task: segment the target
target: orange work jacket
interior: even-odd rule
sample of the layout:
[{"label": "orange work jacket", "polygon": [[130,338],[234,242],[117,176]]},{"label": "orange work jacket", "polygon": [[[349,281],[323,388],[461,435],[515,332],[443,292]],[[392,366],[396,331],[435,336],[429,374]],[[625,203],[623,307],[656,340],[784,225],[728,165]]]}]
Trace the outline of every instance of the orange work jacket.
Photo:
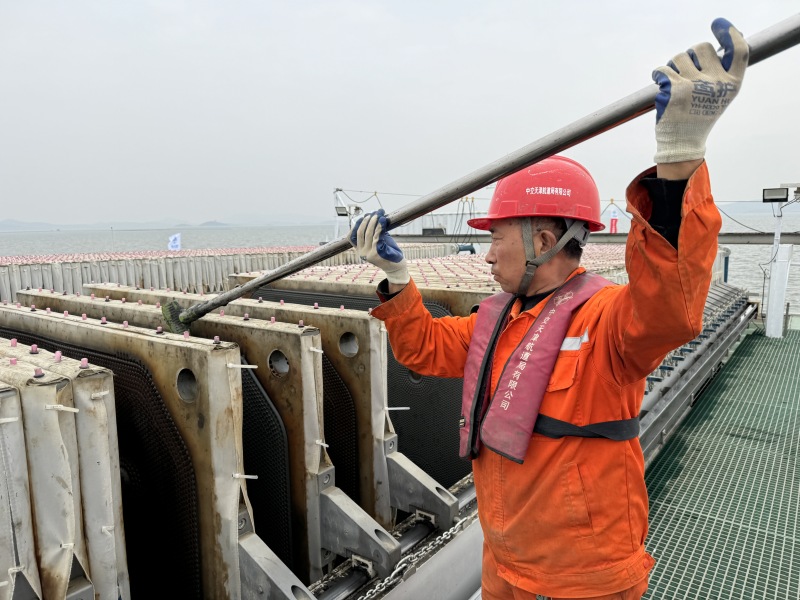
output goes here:
[{"label": "orange work jacket", "polygon": [[[564,437],[557,440],[534,434],[522,465],[484,448],[472,464],[486,551],[492,552],[501,578],[528,592],[557,597],[586,597],[609,594],[629,588],[646,577],[655,562],[643,547],[648,529],[648,500],[644,477],[644,460],[639,438],[619,442],[601,438]],[[636,178],[627,189],[628,211],[633,215],[625,253],[629,284],[605,287],[593,295],[573,316],[565,337],[582,340],[577,350],[572,343],[560,350],[541,404],[539,413],[580,426],[607,421],[629,419],[639,414],[647,377],[670,351],[695,338],[701,332],[703,311],[710,284],[721,220],[711,194],[707,169],[704,162],[689,180],[683,198],[682,217],[677,250],[647,223],[652,211],[648,191],[638,182],[648,171]],[[444,377],[462,377],[476,316],[433,318],[424,306],[413,280],[397,295],[373,309],[371,315],[384,321],[396,360],[419,374]],[[546,299],[521,315],[519,300],[512,311],[513,318],[499,336],[492,363],[491,394],[507,360],[546,303]],[[570,277],[585,271],[581,266]]]}]

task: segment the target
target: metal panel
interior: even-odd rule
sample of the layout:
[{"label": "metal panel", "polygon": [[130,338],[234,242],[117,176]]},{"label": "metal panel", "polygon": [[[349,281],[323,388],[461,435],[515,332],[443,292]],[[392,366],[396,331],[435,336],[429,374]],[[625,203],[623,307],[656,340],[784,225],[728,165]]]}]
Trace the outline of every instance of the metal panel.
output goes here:
[{"label": "metal panel", "polygon": [[[290,484],[289,447],[286,430],[272,399],[256,375],[258,369],[242,369],[244,467],[247,473],[258,478],[247,481],[248,495],[254,511],[256,522],[255,531],[290,568],[294,567],[292,523],[290,489],[301,490],[307,485],[303,468],[296,470],[295,485]],[[87,311],[94,316],[105,316],[106,312],[102,299],[84,306],[60,295],[54,296],[46,292],[21,292],[23,300],[28,304],[36,302],[55,306],[60,310]],[[160,311],[154,310],[145,310],[137,312],[130,306],[136,306],[137,298],[133,298],[123,308],[117,307],[110,316],[115,319],[130,318],[132,323],[154,328],[162,323]],[[85,295],[82,300],[91,300],[91,295]],[[247,358],[243,355],[241,363],[247,363]],[[266,519],[258,515],[270,515]],[[301,523],[307,522],[303,516]]]},{"label": "metal panel", "polygon": [[[326,384],[323,388],[323,395],[330,396],[333,390],[328,389],[333,374],[345,388],[353,405],[357,434],[353,441],[358,445],[353,450],[358,461],[356,472],[358,478],[353,488],[359,490],[355,500],[384,527],[390,527],[392,523],[384,450],[385,441],[394,433],[386,411],[386,336],[379,322],[360,311],[322,308],[241,299],[232,302],[223,309],[225,315],[232,318],[243,318],[245,314],[254,319],[298,324],[299,322],[319,328],[323,353],[323,369],[329,366],[331,370],[322,374]],[[185,307],[207,299],[208,295],[188,294],[163,290],[147,291],[124,286],[96,285],[84,286],[84,293],[93,294],[103,303],[107,295],[111,302],[125,298],[126,304],[141,301],[148,304],[163,303],[174,300]],[[329,453],[337,470],[337,484],[347,491],[350,487],[345,484],[337,456],[341,450],[330,433],[342,435],[342,424],[328,422],[334,416],[325,404],[325,438],[330,445]],[[47,292],[43,300],[40,294],[29,296],[26,303],[47,301]]]},{"label": "metal panel", "polygon": [[[399,449],[403,452],[442,486],[449,487],[471,472],[471,463],[459,458],[459,421],[461,408],[462,380],[458,378],[444,378],[418,375],[399,363],[394,356],[391,346],[387,344],[387,402],[390,410],[394,411],[392,417],[393,425],[398,435]],[[279,301],[284,298],[292,302],[334,307],[341,303],[365,312],[379,303],[376,296],[344,296],[262,288],[257,292],[270,300]],[[424,305],[434,317],[449,316],[449,310],[435,302],[425,301]]]},{"label": "metal panel", "polygon": [[0,389],[0,501],[0,568],[0,598],[7,600],[14,598],[42,598],[42,591],[35,551],[34,525],[31,507],[30,487],[19,391],[12,386],[2,385]]},{"label": "metal panel", "polygon": [[13,357],[67,378],[70,382],[74,406],[78,411],[75,415],[82,503],[90,571],[97,598],[111,600],[131,598],[122,517],[122,502],[113,375],[111,371],[54,354],[44,349],[18,344],[16,340],[0,339],[0,356],[7,358]]},{"label": "metal panel", "polygon": [[32,364],[12,360],[0,362],[0,383],[18,388],[21,403],[30,481],[38,564],[44,598],[66,599],[71,582],[84,576],[89,579],[88,560],[82,520],[81,495],[78,467],[79,463],[72,392],[68,379],[46,372]]},{"label": "metal panel", "polygon": [[[157,333],[151,330],[101,323],[94,320],[13,307],[0,307],[0,327],[5,331],[18,331],[112,355],[124,354],[136,357],[148,370],[181,434],[193,462],[199,488],[198,507],[202,571],[202,595],[208,598],[238,598],[240,594],[237,541],[239,504],[246,495],[242,482],[241,417],[241,381],[239,369],[227,366],[239,364],[239,349],[234,343],[215,344],[208,340]],[[152,544],[158,544],[158,537],[153,537]],[[168,515],[173,519],[181,515]]]},{"label": "metal panel", "polygon": [[[371,519],[362,519],[362,510],[356,505],[346,507],[350,518],[349,527],[358,530],[366,529],[359,540],[365,547],[342,547],[346,539],[340,536],[325,539],[334,530],[322,528],[323,512],[332,505],[321,500],[324,491],[335,486],[334,468],[326,451],[322,427],[322,374],[319,329],[303,325],[211,315],[207,315],[192,325],[193,333],[203,337],[236,341],[249,362],[257,368],[256,374],[274,402],[291,442],[289,450],[293,512],[296,530],[295,572],[304,580],[309,582],[321,577],[325,569],[338,555],[363,554],[376,561],[376,568],[382,572],[390,570],[400,557],[399,546],[382,526]],[[85,296],[79,297],[43,293],[45,302],[58,314],[71,310],[109,318],[108,327],[118,327],[116,323],[127,318],[134,322],[151,324],[161,322],[161,311],[154,306],[102,301]],[[22,300],[30,301],[36,312],[34,301],[42,297],[39,292],[20,292]],[[337,524],[347,530],[348,521],[340,520]],[[345,502],[337,495],[336,502]]]},{"label": "metal panel", "polygon": [[[337,485],[346,491],[349,487],[343,484],[336,438],[330,435],[331,431],[340,435],[344,425],[333,421],[328,399],[333,393],[330,381],[340,380],[352,400],[356,414],[359,497],[351,496],[384,527],[392,527],[392,508],[406,509],[392,502],[392,489],[400,484],[406,491],[439,488],[443,485],[424,473],[404,473],[403,482],[396,481],[388,475],[387,454],[397,451],[396,437],[388,416],[387,397],[387,350],[386,335],[381,323],[361,310],[350,310],[333,307],[301,305],[239,298],[225,306],[222,312],[227,316],[242,318],[247,315],[251,318],[309,324],[320,328],[323,357],[325,409],[325,438],[330,445],[329,452],[336,468]],[[107,284],[84,285],[85,294],[95,294],[96,302],[115,301],[130,303],[150,303],[176,301],[185,308],[208,298],[204,295],[162,290],[138,290],[132,287]],[[451,514],[456,501],[447,492],[421,496],[416,505],[421,510],[438,515]],[[45,301],[48,296],[47,292],[28,296],[26,303]],[[467,464],[459,462],[459,466],[469,469]],[[396,462],[403,464],[402,457],[398,456]]]}]

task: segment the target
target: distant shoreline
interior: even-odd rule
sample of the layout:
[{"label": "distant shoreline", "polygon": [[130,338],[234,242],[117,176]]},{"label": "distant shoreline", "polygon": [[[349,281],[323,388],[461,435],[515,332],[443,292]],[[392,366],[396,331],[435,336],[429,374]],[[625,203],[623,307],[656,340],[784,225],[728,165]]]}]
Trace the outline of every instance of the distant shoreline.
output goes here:
[{"label": "distant shoreline", "polygon": [[181,230],[203,230],[208,231],[232,229],[311,227],[333,227],[335,223],[321,222],[317,223],[280,223],[265,225],[245,225],[239,224],[209,225],[184,225],[149,227],[145,226],[134,227],[130,226],[122,227],[110,226],[106,227],[77,225],[73,226],[52,226],[52,228],[34,228],[28,229],[4,228],[0,227],[0,234],[7,233],[49,233],[68,232],[72,233],[87,232],[110,232],[167,231],[173,232]]}]

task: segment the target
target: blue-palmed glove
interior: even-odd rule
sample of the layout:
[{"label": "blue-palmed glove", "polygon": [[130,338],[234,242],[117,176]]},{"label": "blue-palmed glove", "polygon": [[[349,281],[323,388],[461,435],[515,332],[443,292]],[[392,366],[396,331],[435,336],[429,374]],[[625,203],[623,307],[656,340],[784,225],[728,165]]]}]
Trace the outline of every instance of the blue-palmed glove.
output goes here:
[{"label": "blue-palmed glove", "polygon": [[383,270],[389,282],[395,284],[404,285],[411,281],[404,255],[395,241],[386,230],[388,224],[383,208],[377,211],[372,213],[368,213],[358,220],[351,230],[350,240],[360,256],[370,263]]},{"label": "blue-palmed glove", "polygon": [[705,158],[707,136],[717,120],[739,92],[749,59],[749,46],[739,31],[727,19],[719,18],[714,20],[711,26],[712,31],[724,51],[723,56],[719,57],[710,43],[697,44],[688,50],[675,56],[668,64],[653,71],[652,77],[659,87],[655,102],[656,110],[656,133],[657,151],[655,155],[655,163],[672,163]]}]

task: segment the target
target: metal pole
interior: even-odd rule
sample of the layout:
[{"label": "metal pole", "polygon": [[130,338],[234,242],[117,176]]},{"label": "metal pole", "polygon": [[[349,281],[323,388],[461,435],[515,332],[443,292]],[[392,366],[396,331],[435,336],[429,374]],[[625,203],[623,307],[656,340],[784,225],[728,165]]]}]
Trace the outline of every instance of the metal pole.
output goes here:
[{"label": "metal pole", "polygon": [[[640,116],[654,109],[658,85],[650,85],[604,108],[592,113],[433,192],[387,215],[390,229],[398,227],[434,210],[487,186],[508,175]],[[180,313],[180,321],[186,324],[264,285],[295,273],[334,256],[351,248],[349,233],[229,291],[186,309]],[[751,66],[800,43],[800,13],[747,38],[750,47],[749,64]]]},{"label": "metal pole", "polygon": [[785,297],[787,262],[791,256],[790,252],[787,257],[781,251],[780,241],[781,237],[782,213],[783,206],[778,205],[775,217],[775,230],[773,246],[773,252],[770,262],[768,294],[766,300],[766,312],[765,333],[766,337],[783,337],[783,317],[780,312]]}]

